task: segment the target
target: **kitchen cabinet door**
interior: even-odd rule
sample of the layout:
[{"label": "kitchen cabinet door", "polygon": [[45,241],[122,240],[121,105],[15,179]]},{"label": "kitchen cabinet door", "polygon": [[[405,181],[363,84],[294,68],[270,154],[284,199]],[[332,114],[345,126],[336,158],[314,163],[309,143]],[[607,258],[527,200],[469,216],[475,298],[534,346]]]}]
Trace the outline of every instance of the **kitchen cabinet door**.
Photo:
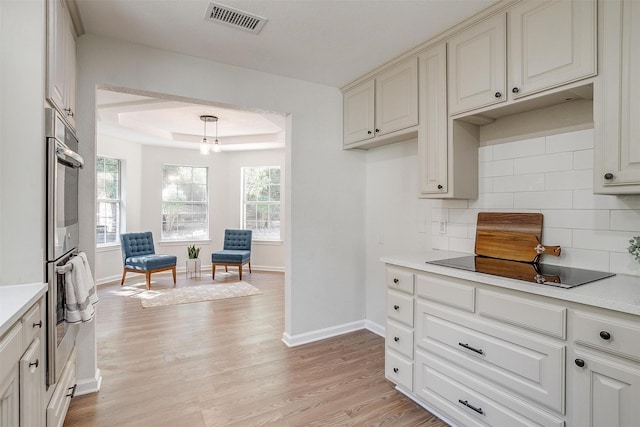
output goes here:
[{"label": "kitchen cabinet door", "polygon": [[557,86],[595,75],[597,71],[596,56],[596,2],[581,0],[537,0],[518,3],[508,11],[508,62],[509,96],[514,99]]},{"label": "kitchen cabinet door", "polygon": [[640,2],[632,0],[610,0],[601,3],[601,70],[602,76],[594,84],[594,118],[595,140],[594,163],[594,193],[607,194],[640,194],[640,106],[640,82],[638,76],[640,72]]},{"label": "kitchen cabinet door", "polygon": [[20,360],[20,417],[22,426],[37,427],[43,427],[45,423],[43,398],[45,382],[45,367],[43,351],[40,339],[36,338]]},{"label": "kitchen cabinet door", "polygon": [[478,108],[506,101],[506,13],[500,13],[477,24],[451,38],[448,43],[449,114],[453,115]]},{"label": "kitchen cabinet door", "polygon": [[375,106],[375,132],[378,137],[406,128],[417,125],[418,121],[418,70],[416,57],[396,65],[378,75],[375,80],[375,95],[376,99]]},{"label": "kitchen cabinet door", "polygon": [[343,138],[343,144],[346,145],[375,137],[374,133],[375,127],[375,114],[374,110],[375,100],[375,81],[372,79],[360,84],[344,93],[343,98],[344,109]]},{"label": "kitchen cabinet door", "polygon": [[636,426],[640,417],[640,366],[609,355],[576,349],[574,354],[568,361],[573,372],[574,379],[571,389],[573,396],[573,413],[569,424],[573,426],[617,426],[621,427],[630,426]]},{"label": "kitchen cabinet door", "polygon": [[20,390],[18,368],[17,363],[9,375],[0,383],[0,427],[15,427],[19,425],[19,398]]},{"label": "kitchen cabinet door", "polygon": [[447,105],[446,92],[446,45],[442,43],[419,55],[420,85],[420,127],[418,143],[418,149],[420,180],[420,189],[421,195],[444,194],[448,193],[448,183],[447,179],[448,171]]}]

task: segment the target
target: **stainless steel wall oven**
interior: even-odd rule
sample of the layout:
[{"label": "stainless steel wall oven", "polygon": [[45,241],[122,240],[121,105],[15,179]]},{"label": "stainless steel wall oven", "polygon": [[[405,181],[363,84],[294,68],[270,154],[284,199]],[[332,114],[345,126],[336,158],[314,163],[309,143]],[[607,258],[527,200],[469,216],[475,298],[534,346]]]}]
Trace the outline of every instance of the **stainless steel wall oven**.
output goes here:
[{"label": "stainless steel wall oven", "polygon": [[85,165],[82,158],[78,153],[78,141],[74,133],[65,123],[59,114],[54,109],[46,109],[45,122],[47,157],[46,185],[47,191],[47,215],[46,238],[47,266],[46,271],[48,287],[47,300],[48,331],[47,336],[47,381],[49,385],[56,383],[73,347],[78,327],[65,322],[65,266],[71,257],[78,253],[79,237],[78,210],[78,187],[79,169]]}]

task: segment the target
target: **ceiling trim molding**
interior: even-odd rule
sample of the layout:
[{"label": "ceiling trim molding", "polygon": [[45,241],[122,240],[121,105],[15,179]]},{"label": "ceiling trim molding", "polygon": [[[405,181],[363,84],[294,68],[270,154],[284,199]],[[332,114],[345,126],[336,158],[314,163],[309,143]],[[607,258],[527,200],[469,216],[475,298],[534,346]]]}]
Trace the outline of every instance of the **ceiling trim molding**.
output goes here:
[{"label": "ceiling trim molding", "polygon": [[77,4],[76,0],[66,0],[67,6],[69,10],[71,18],[75,31],[77,38],[85,34],[85,30],[82,21]]}]

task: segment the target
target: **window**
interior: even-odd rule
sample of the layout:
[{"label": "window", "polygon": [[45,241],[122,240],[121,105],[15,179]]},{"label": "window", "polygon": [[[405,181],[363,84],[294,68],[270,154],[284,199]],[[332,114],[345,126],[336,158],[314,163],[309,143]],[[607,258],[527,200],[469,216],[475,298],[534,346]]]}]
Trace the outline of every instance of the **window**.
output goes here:
[{"label": "window", "polygon": [[97,201],[96,242],[98,246],[104,246],[118,243],[119,239],[121,219],[121,160],[103,157],[97,157],[96,173],[97,191]]},{"label": "window", "polygon": [[253,230],[253,240],[280,240],[280,167],[243,167],[242,172],[243,200],[242,219],[243,228]]},{"label": "window", "polygon": [[162,240],[203,240],[208,239],[208,198],[207,177],[208,171],[206,167],[198,167],[175,165],[163,165],[162,192]]}]

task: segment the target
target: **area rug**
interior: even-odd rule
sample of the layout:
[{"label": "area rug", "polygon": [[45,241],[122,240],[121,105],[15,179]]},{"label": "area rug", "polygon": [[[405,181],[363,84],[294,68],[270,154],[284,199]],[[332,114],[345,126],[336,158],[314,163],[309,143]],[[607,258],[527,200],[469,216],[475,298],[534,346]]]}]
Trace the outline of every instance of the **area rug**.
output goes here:
[{"label": "area rug", "polygon": [[233,283],[216,285],[203,285],[189,286],[160,290],[146,290],[137,295],[142,304],[143,308],[147,308],[190,303],[231,298],[262,294],[260,290],[246,282],[242,281]]}]

